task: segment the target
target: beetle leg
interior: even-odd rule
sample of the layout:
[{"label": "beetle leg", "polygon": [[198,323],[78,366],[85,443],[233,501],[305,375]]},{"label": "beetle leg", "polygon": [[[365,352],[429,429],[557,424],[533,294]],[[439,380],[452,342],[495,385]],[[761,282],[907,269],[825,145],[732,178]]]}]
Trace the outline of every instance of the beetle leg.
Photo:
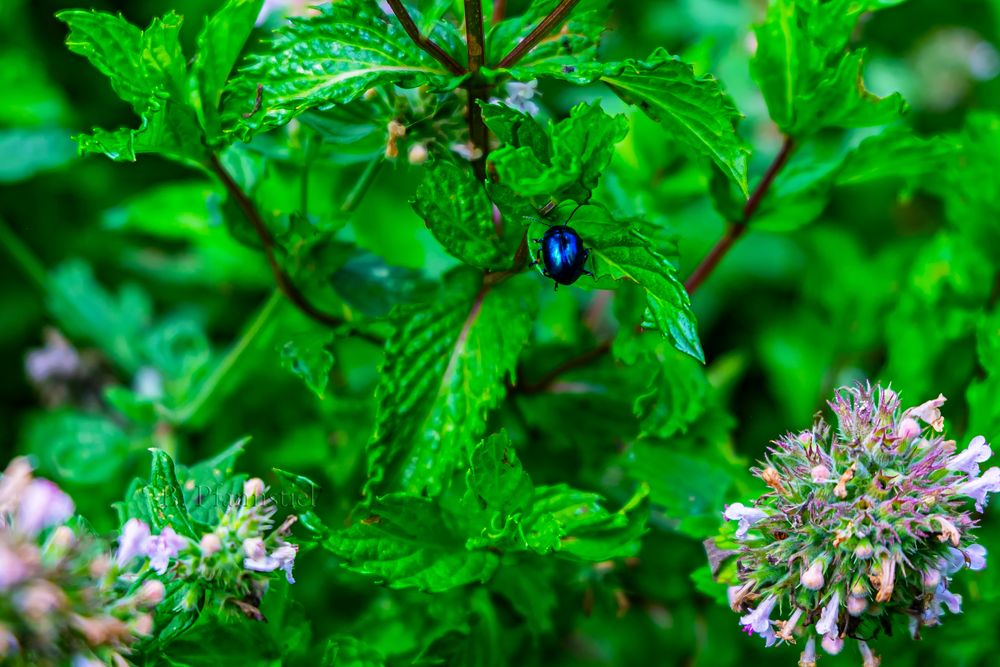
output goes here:
[{"label": "beetle leg", "polygon": [[557,291],[558,291],[559,284],[558,282],[554,282],[554,292]]},{"label": "beetle leg", "polygon": [[588,270],[584,269],[583,272],[584,275],[587,275],[591,277],[596,281],[596,275],[592,272]]},{"label": "beetle leg", "polygon": [[537,243],[541,244],[542,243],[544,239],[540,238],[535,238],[537,239],[531,239],[531,241]]}]

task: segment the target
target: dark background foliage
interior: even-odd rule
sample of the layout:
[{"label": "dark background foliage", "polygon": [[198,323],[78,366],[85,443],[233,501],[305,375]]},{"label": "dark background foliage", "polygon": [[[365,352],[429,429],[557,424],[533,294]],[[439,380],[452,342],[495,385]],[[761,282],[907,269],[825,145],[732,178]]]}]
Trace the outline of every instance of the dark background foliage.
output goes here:
[{"label": "dark background foliage", "polygon": [[[887,178],[862,179],[863,164],[832,180],[826,177],[870,130],[822,132],[798,148],[748,232],[692,299],[708,367],[704,375],[685,357],[668,357],[646,403],[667,416],[642,440],[632,403],[649,381],[649,366],[627,367],[606,356],[559,378],[564,384],[531,389],[559,361],[587,351],[607,334],[610,307],[600,291],[542,289],[538,322],[518,365],[519,388],[491,416],[491,432],[505,427],[535,484],[563,483],[604,494],[614,508],[628,501],[637,480],[649,483],[653,510],[639,556],[598,566],[524,555],[487,586],[466,586],[435,594],[379,587],[319,549],[301,553],[291,596],[263,632],[236,624],[202,626],[169,649],[168,664],[296,664],[340,636],[336,665],[379,653],[404,663],[420,655],[458,664],[686,665],[795,664],[792,648],[768,650],[742,633],[708,574],[700,541],[718,528],[722,503],[746,499],[756,487],[746,470],[775,436],[807,426],[836,386],[866,379],[892,384],[907,405],[945,393],[951,435],[963,443],[974,434],[1000,435],[1000,317],[996,266],[1000,245],[1000,115],[1000,2],[914,0],[862,19],[856,38],[868,49],[866,82],[880,96],[899,90],[911,106],[898,131],[965,143],[932,156],[926,147],[872,162]],[[193,463],[248,435],[253,436],[240,468],[276,484],[273,467],[308,475],[321,486],[316,512],[332,527],[347,523],[365,482],[366,445],[373,430],[380,348],[362,339],[331,336],[275,295],[265,261],[247,239],[240,215],[204,175],[153,155],[131,164],[78,155],[70,136],[97,127],[135,126],[133,114],[85,60],[67,51],[56,11],[82,6],[118,13],[141,27],[172,9],[186,18],[181,40],[190,54],[202,19],[217,4],[195,1],[73,2],[5,0],[0,8],[0,323],[0,441],[5,457],[25,452],[74,495],[81,513],[102,533],[118,529],[112,505],[148,464],[147,447],[156,446]],[[266,161],[266,201],[280,221],[303,203],[337,234],[321,256],[337,263],[363,248],[335,277],[319,271],[310,293],[346,315],[386,314],[383,292],[419,291],[454,265],[409,205],[422,173],[403,158],[381,165],[364,199],[350,215],[341,208],[371,163],[371,145],[324,153],[310,163],[308,191],[301,188],[303,146],[262,135],[253,144]],[[753,24],[763,18],[765,3],[729,0],[675,0],[667,2],[618,2],[600,50],[604,61],[644,56],[660,45],[718,77],[745,116],[739,132],[753,148],[749,182],[754,186],[782,143],[749,71]],[[664,235],[678,237],[680,275],[687,276],[722,234],[726,223],[709,198],[710,172],[686,159],[662,128],[599,87],[546,82],[540,89],[544,113],[560,119],[579,101],[600,99],[606,111],[627,113],[632,127],[602,182],[604,200],[645,215]],[[997,565],[963,577],[964,612],[912,644],[903,629],[876,643],[886,665],[995,665],[1000,588]],[[31,387],[25,375],[26,353],[42,346],[45,327],[57,327],[90,359],[88,373],[67,387]],[[108,401],[107,386],[139,388],[151,375],[163,382],[173,415],[136,419],[127,397]],[[1000,528],[988,512],[980,536],[988,548],[1000,547]],[[350,281],[375,266],[391,286]],[[851,655],[822,659],[827,665],[856,664]],[[324,387],[318,397],[297,374]]]}]

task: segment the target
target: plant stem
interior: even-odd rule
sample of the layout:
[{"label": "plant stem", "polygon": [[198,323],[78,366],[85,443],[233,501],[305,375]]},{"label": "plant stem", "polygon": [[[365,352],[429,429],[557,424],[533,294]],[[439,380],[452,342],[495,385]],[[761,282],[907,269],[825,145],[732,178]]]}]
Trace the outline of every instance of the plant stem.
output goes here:
[{"label": "plant stem", "polygon": [[185,424],[196,418],[207,401],[264,328],[282,300],[280,290],[275,290],[224,358],[213,368],[211,373],[198,388],[198,392],[194,398],[181,407],[167,412],[166,416],[171,423],[179,425]]},{"label": "plant stem", "polygon": [[[750,196],[745,204],[740,221],[729,225],[725,233],[691,275],[684,286],[689,294],[693,293],[711,273],[732,246],[746,230],[747,225],[759,207],[778,174],[787,162],[794,148],[794,143],[791,137],[786,137],[779,152]],[[544,391],[563,375],[599,359],[611,351],[612,343],[609,339],[557,366],[534,382],[518,384],[517,389],[520,393],[530,394]]]},{"label": "plant stem", "polygon": [[24,273],[42,292],[46,292],[48,288],[48,277],[47,270],[30,249],[7,225],[4,221],[0,218],[0,243],[6,250],[15,264],[19,266]]},{"label": "plant stem", "polygon": [[544,18],[531,32],[506,55],[502,58],[497,67],[502,68],[509,68],[518,61],[532,49],[556,27],[563,22],[569,13],[580,0],[561,0],[551,13]]},{"label": "plant stem", "polygon": [[484,20],[481,0],[465,0],[465,18],[470,79],[465,86],[468,93],[468,109],[467,118],[470,140],[474,153],[477,148],[480,153],[478,157],[474,156],[472,166],[477,179],[481,182],[486,179],[486,161],[489,149],[488,131],[482,117],[482,110],[478,103],[479,100],[486,99],[489,87],[482,82],[480,71],[484,64],[485,52]]},{"label": "plant stem", "polygon": [[460,76],[466,73],[466,69],[439,46],[428,37],[422,35],[401,0],[387,0],[388,4],[406,32],[415,44],[443,65],[450,73]]},{"label": "plant stem", "polygon": [[495,25],[504,19],[506,15],[507,0],[494,0],[493,5],[493,9],[491,21],[492,25]]},{"label": "plant stem", "polygon": [[794,146],[794,142],[790,137],[786,137],[779,152],[745,204],[740,221],[729,224],[723,236],[716,244],[705,258],[696,268],[686,281],[685,288],[689,294],[693,293],[712,272],[731,247],[745,232],[748,224],[779,173],[789,158]]},{"label": "plant stem", "polygon": [[277,261],[274,251],[275,244],[272,236],[258,210],[249,197],[233,179],[219,161],[217,155],[211,154],[209,161],[209,167],[221,181],[230,196],[234,199],[246,218],[254,229],[263,247],[264,253],[278,288],[293,305],[306,315],[315,321],[328,326],[335,327],[345,324],[345,319],[322,311],[312,304],[294,284]]},{"label": "plant stem", "polygon": [[340,208],[341,212],[348,213],[354,211],[360,203],[369,188],[374,181],[385,158],[381,154],[366,165],[358,180],[348,194]]}]

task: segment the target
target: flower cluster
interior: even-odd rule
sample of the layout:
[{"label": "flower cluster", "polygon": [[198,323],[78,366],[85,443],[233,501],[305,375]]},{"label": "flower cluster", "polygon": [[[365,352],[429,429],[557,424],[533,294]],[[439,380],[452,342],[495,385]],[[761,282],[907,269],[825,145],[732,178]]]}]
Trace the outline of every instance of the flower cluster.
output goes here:
[{"label": "flower cluster", "polygon": [[138,639],[152,631],[153,621],[150,610],[163,599],[164,585],[158,581],[146,582],[123,594],[117,589],[111,561],[102,544],[84,530],[67,524],[74,512],[74,504],[68,496],[50,481],[33,477],[30,464],[21,457],[11,462],[0,479],[0,663],[40,667],[71,664],[75,667],[87,667],[111,664],[125,667],[124,657]]},{"label": "flower cluster", "polygon": [[298,547],[284,539],[296,517],[290,516],[274,531],[274,516],[277,510],[273,499],[266,497],[266,489],[261,479],[253,478],[245,482],[242,497],[232,502],[220,518],[216,527],[196,540],[179,534],[168,525],[155,535],[148,524],[138,519],[130,519],[123,527],[115,560],[119,570],[125,570],[137,562],[142,564],[135,577],[158,575],[187,584],[185,596],[178,603],[181,608],[193,609],[202,605],[206,595],[224,609],[232,606],[251,617],[262,618],[257,606],[267,586],[268,577],[260,575],[282,569],[289,583],[293,583],[292,570]]},{"label": "flower cluster", "polygon": [[771,489],[750,506],[728,505],[724,518],[738,522],[734,535],[741,544],[737,566],[738,585],[729,588],[730,603],[748,633],[762,635],[768,646],[806,636],[800,666],[815,666],[817,636],[828,654],[840,653],[847,638],[856,640],[866,667],[880,664],[866,643],[897,615],[907,617],[912,636],[918,639],[921,627],[937,625],[946,610],[958,614],[962,598],[949,590],[952,575],[964,567],[974,571],[985,567],[986,549],[976,544],[973,531],[977,524],[969,510],[970,499],[979,513],[987,503],[987,494],[1000,491],[1000,467],[979,471],[992,453],[984,437],[976,437],[959,453],[953,441],[943,438],[944,421],[940,412],[943,396],[903,411],[893,390],[860,386],[840,389],[831,405],[840,426],[835,432],[819,417],[811,429],[779,439],[769,450],[762,468],[752,470]]}]

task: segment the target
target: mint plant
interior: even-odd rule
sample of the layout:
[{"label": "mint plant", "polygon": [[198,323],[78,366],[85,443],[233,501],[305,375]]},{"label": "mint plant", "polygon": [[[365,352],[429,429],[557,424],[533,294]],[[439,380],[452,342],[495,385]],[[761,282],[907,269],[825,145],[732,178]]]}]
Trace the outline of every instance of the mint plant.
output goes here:
[{"label": "mint plant", "polygon": [[[911,120],[908,103],[867,67],[867,46],[881,47],[878,28],[923,10],[904,0],[772,0],[756,14],[733,4],[725,49],[705,41],[676,55],[646,35],[675,11],[600,0],[326,2],[309,8],[290,2],[219,0],[203,16],[188,2],[141,25],[122,15],[85,8],[57,12],[66,47],[104,77],[87,98],[118,101],[133,120],[76,134],[77,171],[153,181],[148,190],[120,192],[98,213],[108,244],[49,270],[1,219],[0,243],[43,295],[50,330],[24,361],[26,379],[44,406],[20,427],[23,453],[0,479],[0,594],[0,656],[14,664],[487,665],[649,663],[732,665],[796,657],[759,647],[799,642],[801,666],[857,643],[850,664],[878,665],[879,654],[942,660],[953,645],[968,665],[992,655],[990,645],[944,634],[964,621],[939,622],[963,603],[970,630],[995,626],[997,586],[984,562],[996,542],[985,500],[1000,487],[996,467],[979,474],[1000,423],[997,289],[1000,116],[982,109],[948,123]],[[945,436],[937,392],[966,397]],[[839,429],[809,418],[832,392]],[[555,293],[546,277],[554,258],[571,263]]]}]

